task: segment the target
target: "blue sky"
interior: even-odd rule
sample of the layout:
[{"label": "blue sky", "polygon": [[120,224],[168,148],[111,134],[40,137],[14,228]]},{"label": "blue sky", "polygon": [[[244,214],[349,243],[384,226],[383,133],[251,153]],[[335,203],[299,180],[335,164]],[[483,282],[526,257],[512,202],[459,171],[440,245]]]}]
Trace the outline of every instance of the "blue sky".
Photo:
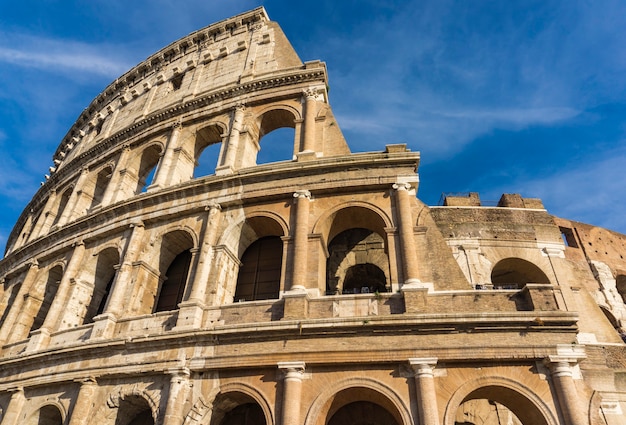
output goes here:
[{"label": "blue sky", "polygon": [[52,153],[80,113],[112,80],[159,49],[189,33],[232,15],[263,5],[272,19],[278,21],[302,59],[326,61],[330,78],[330,103],[352,151],[380,151],[389,143],[406,143],[421,154],[419,198],[428,204],[436,205],[442,192],[479,192],[483,200],[497,200],[502,193],[519,193],[527,197],[539,197],[553,214],[626,232],[626,184],[623,175],[626,168],[626,2],[620,0],[466,1],[429,0],[417,1],[336,0],[296,1],[199,0],[101,1],[24,0],[0,3],[0,248],[4,246],[15,220],[37,189],[51,163]]}]

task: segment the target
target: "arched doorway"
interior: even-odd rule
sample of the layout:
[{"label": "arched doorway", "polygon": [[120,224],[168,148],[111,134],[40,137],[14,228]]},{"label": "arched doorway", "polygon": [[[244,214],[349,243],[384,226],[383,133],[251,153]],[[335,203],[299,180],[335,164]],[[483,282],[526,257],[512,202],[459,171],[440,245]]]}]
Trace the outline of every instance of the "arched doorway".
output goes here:
[{"label": "arched doorway", "polygon": [[283,248],[281,238],[277,236],[267,236],[259,239],[250,245],[243,254],[241,261],[236,288],[235,297],[235,301],[252,301],[257,300],[276,299],[279,295],[282,263],[282,252]]},{"label": "arched doorway", "polygon": [[514,425],[554,425],[556,422],[543,401],[526,388],[502,378],[480,378],[483,382],[489,380],[496,382],[476,387],[477,382],[468,382],[457,391],[450,401],[444,421],[444,425],[499,425],[503,424]]},{"label": "arched doorway", "polygon": [[329,402],[329,407],[325,422],[328,425],[402,425],[403,423],[401,415],[394,403],[381,393],[373,389],[365,387],[350,387],[336,393]]},{"label": "arched doorway", "polygon": [[42,407],[32,415],[30,417],[26,424],[27,425],[63,425],[63,418],[59,408],[53,405],[47,405]]},{"label": "arched doorway", "polygon": [[130,395],[121,399],[114,425],[153,425],[155,424],[151,408],[148,402],[143,397],[136,395]]},{"label": "arched doorway", "polygon": [[491,281],[495,288],[510,289],[520,289],[528,283],[536,283],[549,284],[550,282],[547,276],[541,269],[531,262],[518,258],[507,258],[498,262],[492,270],[491,277]]},{"label": "arched doorway", "polygon": [[327,422],[328,425],[398,425],[396,420],[386,409],[375,403],[367,401],[356,401],[345,405],[338,410]]},{"label": "arched doorway", "polygon": [[267,419],[263,410],[259,403],[249,395],[239,392],[228,392],[230,393],[219,394],[216,398],[213,404],[213,411],[211,417],[210,425],[262,425],[268,423]]}]

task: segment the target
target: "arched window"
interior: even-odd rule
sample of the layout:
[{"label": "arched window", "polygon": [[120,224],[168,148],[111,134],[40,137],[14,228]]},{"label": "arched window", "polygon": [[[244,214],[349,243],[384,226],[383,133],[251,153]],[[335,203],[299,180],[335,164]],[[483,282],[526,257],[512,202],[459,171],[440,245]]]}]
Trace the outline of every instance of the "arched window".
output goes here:
[{"label": "arched window", "polygon": [[262,409],[258,402],[248,395],[237,392],[222,394],[218,394],[213,404],[213,408],[210,425],[263,425],[268,422]]},{"label": "arched window", "polygon": [[146,191],[148,187],[152,182],[161,153],[161,149],[160,146],[155,144],[147,148],[143,151],[137,172],[138,179],[135,194],[138,194]]},{"label": "arched window", "polygon": [[116,271],[115,267],[119,262],[119,254],[116,248],[107,248],[100,253],[98,257],[94,279],[94,286],[93,293],[84,318],[84,323],[91,323],[94,317],[103,313],[115,277]]},{"label": "arched window", "polygon": [[111,167],[106,167],[97,174],[95,182],[95,186],[93,190],[93,195],[91,203],[89,209],[93,208],[101,203],[109,182],[112,175],[112,171]]},{"label": "arched window", "polygon": [[191,250],[194,245],[193,239],[186,231],[176,230],[163,236],[161,244],[161,249],[159,265],[162,275],[162,281],[159,291],[158,299],[154,308],[154,312],[174,310],[178,308],[178,304],[182,301],[187,282],[192,255]]},{"label": "arched window", "polygon": [[196,138],[194,150],[195,166],[193,174],[193,178],[214,174],[218,161],[221,146],[222,136],[222,128],[217,125],[212,125],[199,130],[196,134]]},{"label": "arched window", "polygon": [[131,395],[129,396],[125,396],[121,398],[115,422],[115,425],[154,425],[154,421],[151,408],[147,401],[143,397],[136,395]]},{"label": "arched window", "polygon": [[17,296],[19,290],[21,286],[21,283],[14,283],[9,280],[5,283],[4,297],[2,305],[3,309],[2,315],[0,317],[0,327],[3,325],[10,310],[10,308],[13,304]]},{"label": "arched window", "polygon": [[328,421],[328,425],[399,425],[392,414],[378,404],[368,401],[355,401],[345,405],[336,411]]},{"label": "arched window", "polygon": [[248,301],[272,299],[278,298],[279,294],[282,262],[282,253],[283,249],[281,237],[276,236],[267,236],[259,239],[250,245],[244,253],[241,259],[242,263],[240,267],[234,301]]},{"label": "arched window", "polygon": [[56,214],[52,223],[52,226],[58,224],[67,205],[71,196],[73,189],[74,188],[69,188],[63,192],[59,201],[58,206],[56,210]]},{"label": "arched window", "polygon": [[547,425],[548,423],[541,411],[535,404],[523,395],[512,389],[497,385],[492,385],[476,389],[466,396],[456,411],[455,424],[505,424],[520,425],[524,424]]},{"label": "arched window", "polygon": [[191,254],[190,250],[186,250],[176,256],[168,268],[165,275],[165,279],[162,285],[155,311],[168,311],[178,309],[178,304],[182,301],[186,284],[189,269],[191,260]]},{"label": "arched window", "polygon": [[63,271],[61,266],[55,266],[48,272],[48,276],[45,285],[41,294],[42,300],[30,330],[31,331],[39,329],[43,324],[53,301],[56,295],[61,278],[62,280]]},{"label": "arched window", "polygon": [[259,142],[260,150],[257,155],[256,163],[259,164],[284,160],[292,160],[295,150],[295,118],[292,112],[284,109],[276,109],[267,112],[262,116],[259,131]]},{"label": "arched window", "polygon": [[528,283],[538,283],[549,284],[550,282],[544,272],[537,266],[525,260],[517,258],[507,258],[498,262],[494,267],[491,274],[491,281],[495,288],[510,289],[517,289],[521,288]]},{"label": "arched window", "polygon": [[57,407],[52,405],[44,406],[32,415],[30,417],[26,425],[63,425],[63,419],[61,413]]},{"label": "arched window", "polygon": [[384,241],[379,234],[371,230],[363,228],[355,228],[343,231],[334,237],[328,246],[328,251],[326,289],[327,294],[346,294],[376,292],[387,292],[389,284],[387,276],[384,270],[389,270],[388,257],[385,251]]}]

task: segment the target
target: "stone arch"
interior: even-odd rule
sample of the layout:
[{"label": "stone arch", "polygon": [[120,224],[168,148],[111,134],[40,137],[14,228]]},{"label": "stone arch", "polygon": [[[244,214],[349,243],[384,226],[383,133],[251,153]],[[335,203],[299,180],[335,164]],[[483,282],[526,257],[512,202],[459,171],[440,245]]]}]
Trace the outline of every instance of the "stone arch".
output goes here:
[{"label": "stone arch", "polygon": [[[343,203],[331,209],[321,216],[313,226],[312,233],[322,235],[324,243],[327,245],[330,240],[343,230],[360,227],[373,230],[386,240],[386,233],[385,228],[392,227],[392,222],[386,212],[374,204],[356,201],[352,201]],[[344,219],[343,221],[337,221],[337,215]]]},{"label": "stone arch", "polygon": [[74,190],[74,185],[72,184],[63,189],[59,198],[57,199],[53,208],[54,214],[51,226],[59,225],[63,225],[62,219],[71,196]]},{"label": "stone arch", "polygon": [[[320,219],[314,226],[314,233],[321,233],[327,249],[326,276],[326,294],[333,294],[341,293],[348,289],[364,291],[367,286],[367,292],[387,292],[391,284],[391,266],[388,251],[388,241],[386,229],[391,224],[385,214],[379,209],[368,204],[355,202],[341,205]],[[367,284],[354,288],[349,284],[344,287],[345,279],[352,273],[362,276],[369,276]]]},{"label": "stone arch", "polygon": [[274,416],[267,397],[260,392],[256,388],[244,383],[230,383],[222,386],[213,401],[210,414],[211,416],[210,425],[220,425],[226,414],[239,406],[246,404],[254,404],[258,406],[264,417],[266,425],[270,425],[274,423]]},{"label": "stone arch", "polygon": [[509,257],[498,261],[493,268],[491,274],[491,281],[494,286],[502,287],[512,289],[518,289],[529,283],[540,283],[549,284],[550,281],[546,274],[536,265],[524,259],[513,257]]},{"label": "stone arch", "polygon": [[378,405],[390,413],[398,425],[409,425],[413,423],[409,408],[398,394],[391,388],[383,383],[371,378],[363,377],[353,377],[341,380],[325,388],[315,399],[306,414],[304,425],[323,425],[342,407],[352,402],[359,401],[367,401]]},{"label": "stone arch", "polygon": [[108,162],[102,166],[90,171],[88,177],[81,187],[77,188],[80,192],[79,197],[74,207],[74,210],[72,214],[75,218],[78,215],[83,214],[95,207],[101,204],[104,197],[104,194],[110,182],[115,167],[113,162]]},{"label": "stone arch", "polygon": [[154,309],[155,312],[172,310],[176,309],[178,304],[183,300],[185,290],[190,273],[192,257],[192,249],[197,247],[197,239],[194,232],[182,226],[178,227],[169,231],[161,236],[161,240],[158,269],[161,277]]},{"label": "stone arch", "polygon": [[526,386],[509,378],[498,376],[484,376],[464,383],[455,391],[446,406],[444,416],[443,425],[454,425],[457,411],[462,404],[468,400],[487,399],[501,404],[515,414],[524,425],[557,425],[558,423],[553,413],[543,399]]},{"label": "stone arch", "polygon": [[[295,130],[300,119],[301,114],[297,109],[285,104],[274,104],[260,111],[257,116],[257,125],[259,130],[257,142],[259,151],[255,163],[259,164],[259,153],[263,152],[261,157],[274,160],[291,160],[299,148],[300,141],[296,139],[299,133]],[[281,134],[280,141],[287,137],[291,137],[291,151],[286,151],[287,146],[272,144],[275,139],[265,137],[281,129],[294,129],[287,132],[287,135]],[[267,160],[262,160],[261,163],[268,162],[274,162]]]},{"label": "stone arch", "polygon": [[32,323],[30,327],[31,332],[40,328],[43,324],[55,297],[60,283],[63,277],[64,269],[64,265],[60,262],[55,262],[47,270],[45,282],[41,281],[35,288],[36,293],[32,294],[34,300],[39,299],[34,303],[36,304],[34,314],[32,318]]},{"label": "stone arch", "polygon": [[207,124],[198,129],[194,132],[195,136],[193,149],[194,167],[193,178],[214,174],[220,160],[219,154],[223,137],[226,131],[226,126],[220,121]]},{"label": "stone arch", "polygon": [[[218,296],[216,300],[221,299],[223,304],[233,302],[237,287],[237,283],[242,259],[246,251],[254,242],[266,237],[273,237],[283,239],[288,233],[288,226],[285,220],[279,215],[273,212],[261,210],[243,213],[224,231],[216,247],[215,265],[213,269],[220,274],[213,277],[212,281],[223,282],[217,289]],[[282,245],[280,273],[279,288],[284,288],[286,245],[283,241]]]},{"label": "stone arch", "polygon": [[94,254],[95,262],[92,266],[93,274],[89,279],[93,284],[92,294],[83,319],[84,324],[92,322],[94,317],[103,313],[105,308],[120,261],[120,254],[117,246],[110,246],[102,248],[99,252]]},{"label": "stone arch", "polygon": [[160,411],[160,397],[157,391],[147,391],[138,387],[116,387],[108,396],[106,401],[91,417],[89,424],[99,425],[103,424],[112,425],[131,425],[134,418],[133,413],[139,413],[141,410],[148,411],[153,421],[153,424],[157,424]]},{"label": "stone arch", "polygon": [[63,405],[55,400],[46,400],[43,404],[36,409],[29,415],[25,424],[23,425],[63,425],[67,414]]},{"label": "stone arch", "polygon": [[137,156],[137,160],[132,164],[128,165],[133,168],[136,175],[136,183],[134,191],[135,195],[140,193],[146,189],[150,184],[162,155],[164,148],[161,142],[155,142],[150,143],[141,149],[141,153]]}]

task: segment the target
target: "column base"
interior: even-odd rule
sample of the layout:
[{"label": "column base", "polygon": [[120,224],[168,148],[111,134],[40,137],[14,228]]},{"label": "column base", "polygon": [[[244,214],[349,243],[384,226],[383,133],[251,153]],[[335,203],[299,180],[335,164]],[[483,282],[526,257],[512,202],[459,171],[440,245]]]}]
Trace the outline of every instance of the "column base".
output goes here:
[{"label": "column base", "polygon": [[175,326],[172,330],[174,331],[179,330],[187,330],[202,327],[203,323],[205,306],[198,302],[192,301],[187,301],[179,304],[179,310],[177,322]]},{"label": "column base", "polygon": [[91,334],[90,339],[107,339],[113,337],[115,332],[117,321],[117,317],[110,313],[106,313],[94,317],[94,323]]},{"label": "column base", "polygon": [[43,349],[47,347],[50,341],[50,331],[44,327],[39,329],[32,332],[26,348],[26,352],[30,352],[39,350]]}]

